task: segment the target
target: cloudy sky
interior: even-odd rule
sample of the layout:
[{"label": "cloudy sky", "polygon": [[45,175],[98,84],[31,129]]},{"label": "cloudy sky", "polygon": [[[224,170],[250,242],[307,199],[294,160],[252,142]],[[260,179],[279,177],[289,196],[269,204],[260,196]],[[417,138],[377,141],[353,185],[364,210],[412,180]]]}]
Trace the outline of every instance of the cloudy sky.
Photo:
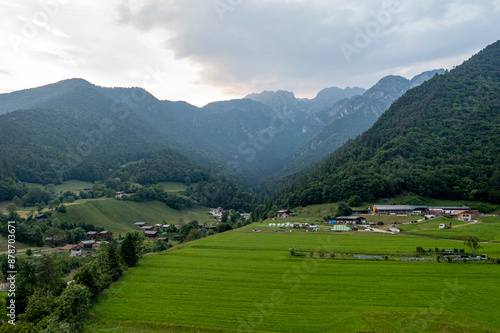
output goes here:
[{"label": "cloudy sky", "polygon": [[297,97],[313,97],[321,88],[355,86],[368,88],[385,75],[393,74],[411,77],[423,71],[438,68],[451,68],[500,38],[500,0],[483,1],[465,0],[240,0],[22,0],[0,0],[0,93],[38,86],[69,78],[79,77],[101,86],[144,87],[160,99],[185,100],[200,107],[211,101],[242,97],[252,92],[283,89],[295,92]]}]

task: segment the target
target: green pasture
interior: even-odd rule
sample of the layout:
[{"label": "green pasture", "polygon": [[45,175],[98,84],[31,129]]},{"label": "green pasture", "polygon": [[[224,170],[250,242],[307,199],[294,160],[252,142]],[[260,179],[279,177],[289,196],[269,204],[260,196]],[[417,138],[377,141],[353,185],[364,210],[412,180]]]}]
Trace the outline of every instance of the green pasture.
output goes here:
[{"label": "green pasture", "polygon": [[209,218],[208,209],[198,208],[179,211],[171,208],[164,203],[158,201],[144,202],[138,202],[119,200],[112,198],[107,199],[102,199],[80,200],[71,205],[67,205],[67,213],[62,213],[54,212],[53,217],[57,218],[61,221],[65,221],[77,223],[91,223],[98,227],[102,227],[117,234],[137,230],[133,223],[140,221],[144,221],[151,225],[159,223],[174,224],[178,226],[183,223],[188,223],[194,219],[201,223],[215,220]]},{"label": "green pasture", "polygon": [[187,187],[184,183],[174,182],[160,182],[162,183],[157,183],[167,192],[179,192],[184,191],[188,188]]},{"label": "green pasture", "polygon": [[[72,192],[77,193],[87,187],[92,187],[93,183],[77,180],[68,180],[58,185],[55,185],[55,193],[57,194],[61,192],[71,191]],[[30,183],[25,183],[28,187],[32,188],[36,188],[37,187],[43,189],[44,189],[44,186],[40,184]]]},{"label": "green pasture", "polygon": [[[430,230],[439,230],[439,224],[443,223],[447,225],[451,222],[452,228],[469,223],[470,222],[465,222],[454,219],[446,218],[435,218],[427,221],[416,223],[400,225],[398,227],[404,231]],[[449,231],[450,229],[446,229]]]},{"label": "green pasture", "polygon": [[500,242],[500,217],[496,216],[492,217],[483,217],[481,223],[472,224],[454,227],[451,229],[446,229],[424,230],[409,232],[412,234],[422,236],[455,239],[462,239],[470,235],[475,235],[482,241]]},{"label": "green pasture", "polygon": [[[146,256],[136,267],[126,271],[123,278],[101,296],[91,310],[91,318],[87,326],[89,332],[499,332],[500,318],[496,314],[500,304],[498,277],[500,265],[381,261],[289,258],[289,248],[379,253],[384,252],[401,253],[414,251],[416,246],[427,248],[455,248],[459,242],[410,236],[359,232],[334,233],[325,232],[275,232],[266,228],[267,222],[249,226],[182,245],[160,254]],[[483,253],[500,256],[500,244],[484,244]],[[259,227],[263,232],[252,232]]]}]

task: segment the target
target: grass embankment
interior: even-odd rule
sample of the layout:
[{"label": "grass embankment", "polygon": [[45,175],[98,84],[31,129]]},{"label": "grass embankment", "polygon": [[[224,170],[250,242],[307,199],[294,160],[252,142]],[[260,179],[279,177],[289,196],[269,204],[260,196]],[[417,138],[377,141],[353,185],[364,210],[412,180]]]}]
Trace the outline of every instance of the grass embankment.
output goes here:
[{"label": "grass embankment", "polygon": [[[414,251],[416,246],[448,248],[456,247],[457,242],[399,235],[358,232],[337,233],[319,232],[275,232],[269,228],[267,222],[259,224],[253,224],[242,229],[221,234],[183,245],[161,254],[148,256],[136,267],[126,272],[124,278],[112,288],[104,293],[92,309],[92,320],[88,326],[88,332],[149,332],[232,331],[287,332],[346,332],[365,331],[390,332],[499,332],[500,319],[496,314],[500,304],[498,280],[500,265],[462,264],[411,262],[289,258],[289,247],[360,252],[401,252]],[[500,255],[500,244],[485,244],[483,252]],[[262,232],[252,232],[256,228],[261,228]]]}]

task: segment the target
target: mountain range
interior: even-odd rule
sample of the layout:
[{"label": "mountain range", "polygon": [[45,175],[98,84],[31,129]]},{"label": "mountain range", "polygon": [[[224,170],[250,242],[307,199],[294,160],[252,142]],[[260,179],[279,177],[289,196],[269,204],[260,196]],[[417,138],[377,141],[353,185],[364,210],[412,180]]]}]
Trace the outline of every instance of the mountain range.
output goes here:
[{"label": "mountain range", "polygon": [[442,71],[425,72],[411,80],[398,76],[385,77],[369,90],[357,87],[341,89],[334,87],[324,89],[311,99],[297,99],[292,92],[282,91],[251,94],[242,99],[210,103],[202,108],[185,103],[159,100],[141,88],[105,88],[94,85],[82,79],[71,79],[41,87],[0,95],[0,130],[3,174],[24,181],[44,183],[52,183],[71,178],[87,180],[99,180],[105,171],[126,163],[143,158],[160,149],[171,149],[187,157],[206,170],[215,170],[233,179],[246,179],[241,184],[255,184],[267,177],[276,177],[286,172],[298,171],[316,162],[370,127],[389,105],[407,90]]}]

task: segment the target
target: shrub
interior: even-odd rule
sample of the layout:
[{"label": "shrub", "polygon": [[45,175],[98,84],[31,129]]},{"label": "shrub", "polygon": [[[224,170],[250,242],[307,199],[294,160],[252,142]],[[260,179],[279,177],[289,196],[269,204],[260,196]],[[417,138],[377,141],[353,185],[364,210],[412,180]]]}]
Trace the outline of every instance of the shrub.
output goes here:
[{"label": "shrub", "polygon": [[384,222],[380,221],[379,222],[378,220],[377,225],[384,225]]},{"label": "shrub", "polygon": [[425,253],[425,250],[422,248],[424,247],[418,246],[417,245],[416,250],[417,255]]}]

